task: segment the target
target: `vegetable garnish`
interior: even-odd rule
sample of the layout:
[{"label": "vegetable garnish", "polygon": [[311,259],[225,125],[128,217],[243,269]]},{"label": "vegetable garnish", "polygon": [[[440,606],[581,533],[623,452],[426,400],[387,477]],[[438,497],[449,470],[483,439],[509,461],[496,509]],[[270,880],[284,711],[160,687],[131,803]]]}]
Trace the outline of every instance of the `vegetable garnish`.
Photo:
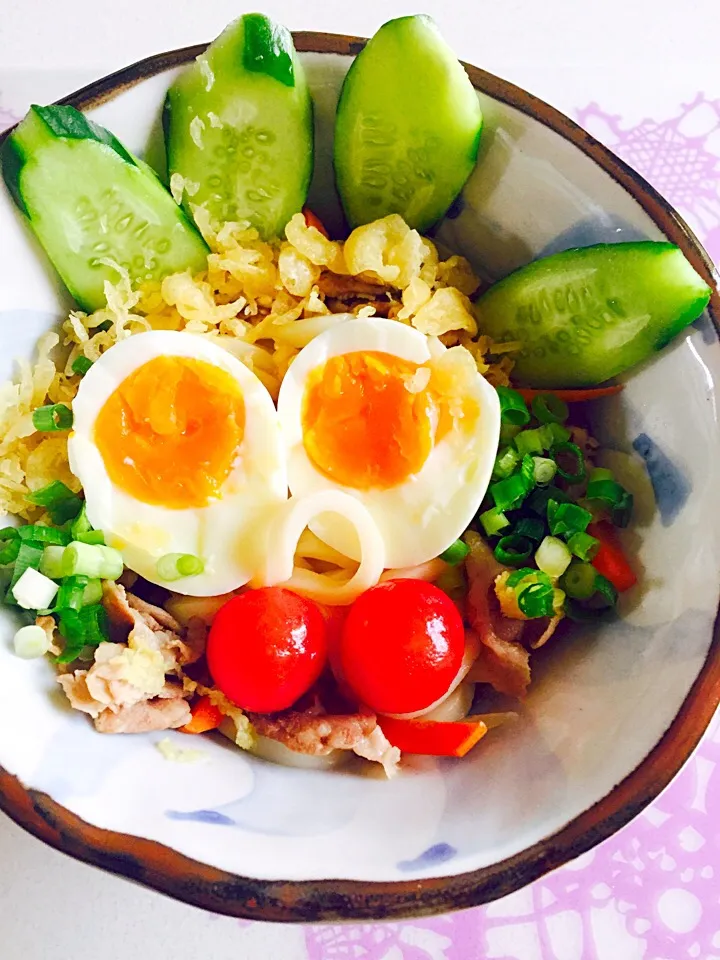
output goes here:
[{"label": "vegetable garnish", "polygon": [[324,237],[329,239],[329,234],[321,220],[316,216],[314,212],[307,207],[304,207],[302,211],[306,223],[308,227],[313,227],[319,231]]},{"label": "vegetable garnish", "polygon": [[51,432],[69,430],[73,423],[73,416],[72,411],[67,405],[60,403],[49,405],[36,408],[32,416],[33,424],[36,430],[43,432]]},{"label": "vegetable garnish", "polygon": [[402,751],[414,754],[453,757],[463,757],[487,732],[488,728],[484,722],[470,718],[462,721],[448,722],[398,719],[382,716],[378,720],[379,725],[390,743]]},{"label": "vegetable garnish", "polygon": [[437,587],[424,581],[407,579],[383,582],[362,594],[351,607],[342,631],[340,660],[343,677],[363,704],[380,713],[406,714],[427,708],[446,693],[456,676],[461,664],[465,643],[463,622],[455,604]]},{"label": "vegetable garnish", "polygon": [[592,560],[593,567],[614,585],[618,592],[623,592],[629,589],[637,583],[637,578],[624,553],[612,526],[606,522],[598,522],[588,527],[588,531],[599,543],[599,548]]},{"label": "vegetable garnish", "polygon": [[209,696],[202,696],[195,701],[191,708],[192,718],[188,723],[179,728],[180,732],[191,734],[201,734],[218,728],[223,720],[223,714],[212,702]]},{"label": "vegetable garnish", "polygon": [[93,365],[91,360],[86,357],[81,355],[81,356],[76,357],[71,366],[73,373],[80,376],[84,376]]},{"label": "vegetable garnish", "polygon": [[102,545],[95,545],[74,541],[67,546],[63,554],[62,563],[63,576],[69,576],[80,575],[95,578],[114,580],[121,575],[123,568],[123,562],[122,555],[115,549]]},{"label": "vegetable garnish", "polygon": [[216,615],[209,634],[207,650],[208,667],[215,683],[231,701],[243,709],[260,713],[268,713],[288,709],[317,680],[326,662],[327,652],[326,622],[318,605],[282,587],[266,587],[249,591],[230,600]]},{"label": "vegetable garnish", "polygon": [[157,572],[159,579],[167,581],[174,581],[187,577],[199,575],[203,572],[205,565],[202,559],[194,555],[174,553],[162,556],[157,563]]},{"label": "vegetable garnish", "polygon": [[469,552],[468,546],[461,540],[456,540],[444,551],[440,554],[440,558],[451,565],[455,565],[463,561],[467,556]]},{"label": "vegetable garnish", "polygon": [[515,426],[525,426],[530,420],[530,413],[524,400],[517,390],[500,386],[497,391],[500,402],[501,418],[503,422]]},{"label": "vegetable garnish", "polygon": [[[624,383],[586,389],[553,389],[553,395],[568,404],[595,400],[610,396],[616,395],[624,389]],[[518,387],[517,391],[526,402],[530,402],[537,396],[547,392],[543,390]]]},{"label": "vegetable garnish", "polygon": [[531,557],[533,549],[532,541],[526,537],[514,533],[510,535],[502,537],[496,546],[494,551],[496,559],[501,563],[508,566],[519,566]]}]

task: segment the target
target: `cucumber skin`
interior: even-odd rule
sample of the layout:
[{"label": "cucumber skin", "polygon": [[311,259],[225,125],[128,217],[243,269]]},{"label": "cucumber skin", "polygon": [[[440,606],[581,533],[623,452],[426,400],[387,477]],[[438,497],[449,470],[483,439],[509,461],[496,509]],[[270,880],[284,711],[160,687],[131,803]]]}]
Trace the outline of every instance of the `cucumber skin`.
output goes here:
[{"label": "cucumber skin", "polygon": [[[231,23],[203,54],[175,80],[167,94],[163,115],[169,174],[177,173],[200,189],[183,195],[183,206],[190,217],[195,205],[204,205],[216,230],[226,221],[249,221],[265,240],[282,236],[287,221],[305,205],[313,169],[313,107],[304,73],[289,31],[260,14],[248,14]],[[203,123],[199,147],[189,127],[196,117]],[[246,121],[244,113],[259,116],[255,123]]]},{"label": "cucumber skin", "polygon": [[[26,117],[5,140],[0,150],[3,177],[14,201],[27,219],[72,296],[83,310],[90,312],[105,305],[104,282],[117,283],[117,271],[106,265],[91,262],[99,257],[124,264],[134,285],[151,278],[158,281],[170,273],[187,269],[199,271],[205,268],[208,249],[202,238],[147,165],[130,154],[112,133],[89,120],[74,108],[62,105],[43,107],[33,105]],[[113,233],[101,228],[102,238],[96,232],[95,243],[102,241],[108,250],[95,254],[84,245],[92,241],[87,235],[108,211],[97,205],[98,197],[90,198],[94,188],[103,191],[99,199],[111,194],[105,207],[125,203],[124,216],[136,219],[151,210],[157,215],[152,225],[146,217],[138,222],[142,230],[142,240],[136,236],[136,254],[130,261],[123,261],[124,253],[112,246]],[[65,217],[60,198],[68,183],[71,187],[74,164],[70,163],[64,176],[64,162],[59,167],[61,183],[41,197],[29,198],[33,193],[33,181],[48,175],[48,162],[55,163],[65,154],[68,159],[74,155],[98,166],[108,177],[108,187],[87,179],[78,188],[70,218]],[[131,190],[124,195],[118,187],[124,179]],[[124,250],[126,241],[115,239]]]},{"label": "cucumber skin", "polygon": [[[413,227],[423,233],[443,218],[475,167],[482,129],[482,114],[476,93],[464,69],[441,36],[433,20],[425,14],[398,18],[383,25],[353,61],[343,83],[337,111],[334,153],[336,182],[348,221],[353,227],[397,212]],[[408,56],[409,50],[420,57],[415,61]],[[368,79],[372,89],[368,99]]]},{"label": "cucumber skin", "polygon": [[712,292],[675,245],[667,242],[640,241],[570,249],[530,263],[493,285],[475,303],[480,333],[490,335],[496,342],[520,340],[524,347],[512,357],[515,361],[513,376],[528,386],[551,388],[595,386],[637,365],[668,344],[681,331],[700,316]]}]

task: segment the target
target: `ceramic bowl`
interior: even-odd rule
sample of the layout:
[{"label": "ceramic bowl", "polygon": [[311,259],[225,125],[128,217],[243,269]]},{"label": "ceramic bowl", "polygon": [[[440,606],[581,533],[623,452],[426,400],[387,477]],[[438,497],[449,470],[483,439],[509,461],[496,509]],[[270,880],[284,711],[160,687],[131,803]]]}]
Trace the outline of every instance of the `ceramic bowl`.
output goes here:
[{"label": "ceramic bowl", "polygon": [[[557,643],[535,659],[535,679],[519,722],[496,732],[462,761],[417,760],[392,782],[335,771],[305,771],[272,765],[208,738],[203,766],[169,763],[154,746],[162,735],[106,737],[96,733],[85,717],[66,709],[49,664],[16,659],[9,647],[14,625],[5,611],[0,622],[0,804],[11,817],[57,849],[196,905],[236,916],[288,921],[395,917],[469,907],[504,895],[587,850],[617,830],[660,793],[688,757],[710,719],[720,696],[720,647],[714,626],[718,601],[720,550],[715,507],[720,448],[717,420],[720,304],[716,295],[706,315],[662,354],[629,377],[626,390],[596,411],[596,432],[641,504],[628,544],[643,572],[641,590],[625,604],[621,620]],[[508,83],[468,66],[486,117],[479,164],[438,237],[494,278],[540,255],[576,245],[641,238],[669,239],[680,245],[697,270],[712,283],[712,266],[686,225],[652,188],[569,119]],[[0,190],[0,375],[10,376],[15,358],[29,357],[37,336],[59,320],[69,303],[4,192]],[[157,126],[164,92],[178,69],[204,49],[197,47],[150,58],[66,98],[112,130],[136,153],[143,153]],[[309,204],[331,225],[339,217],[330,161],[333,115],[342,79],[364,41],[308,32],[296,36],[316,103],[317,163]]]}]

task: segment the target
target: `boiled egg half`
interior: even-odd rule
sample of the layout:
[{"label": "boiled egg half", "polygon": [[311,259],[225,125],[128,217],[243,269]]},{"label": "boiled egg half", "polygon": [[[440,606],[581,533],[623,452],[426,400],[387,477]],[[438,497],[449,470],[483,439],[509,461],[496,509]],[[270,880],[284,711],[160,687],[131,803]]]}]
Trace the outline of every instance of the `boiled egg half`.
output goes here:
[{"label": "boiled egg half", "polygon": [[[246,583],[257,565],[255,532],[287,497],[285,458],[276,410],[267,389],[241,361],[208,340],[182,332],[154,331],[134,335],[112,346],[85,374],[73,403],[74,427],[68,443],[71,469],[84,486],[88,519],[93,526],[105,533],[107,544],[121,550],[126,565],[148,580],[189,595],[222,595]],[[203,560],[203,573],[169,582],[158,575],[158,560],[168,554],[191,554]]]},{"label": "boiled egg half", "polygon": [[[362,502],[374,520],[384,543],[388,568],[414,566],[436,557],[462,534],[477,511],[490,481],[499,438],[500,414],[496,390],[480,375],[471,354],[461,346],[446,349],[439,341],[395,320],[370,318],[349,320],[315,337],[294,360],[283,381],[277,403],[287,455],[289,487],[295,498],[337,488]],[[360,556],[357,532],[337,514],[318,515],[308,526],[328,545],[357,560]]]}]

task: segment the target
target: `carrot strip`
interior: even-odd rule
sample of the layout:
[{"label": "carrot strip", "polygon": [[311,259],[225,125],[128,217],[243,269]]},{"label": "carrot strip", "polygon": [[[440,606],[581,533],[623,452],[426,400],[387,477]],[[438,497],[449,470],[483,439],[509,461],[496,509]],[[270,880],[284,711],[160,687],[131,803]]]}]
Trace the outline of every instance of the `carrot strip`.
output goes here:
[{"label": "carrot strip", "polygon": [[603,387],[580,389],[556,389],[558,390],[527,388],[516,388],[526,402],[530,401],[539,394],[551,393],[568,403],[589,401],[618,394],[624,389],[624,384],[616,384]]},{"label": "carrot strip", "polygon": [[190,734],[200,734],[218,728],[223,720],[223,715],[220,711],[211,701],[209,697],[203,696],[198,699],[193,705],[191,709],[192,716],[190,721],[178,729],[182,732]]}]

